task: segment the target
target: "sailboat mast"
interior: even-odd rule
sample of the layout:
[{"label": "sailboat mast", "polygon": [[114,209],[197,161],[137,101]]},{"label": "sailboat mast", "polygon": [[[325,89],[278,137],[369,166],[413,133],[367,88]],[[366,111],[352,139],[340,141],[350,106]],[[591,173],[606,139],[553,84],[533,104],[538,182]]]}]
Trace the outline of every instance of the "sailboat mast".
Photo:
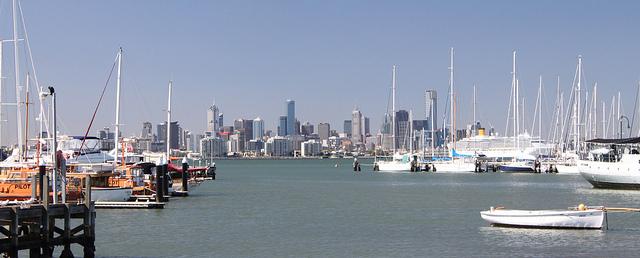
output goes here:
[{"label": "sailboat mast", "polygon": [[576,91],[576,108],[577,111],[576,116],[576,125],[575,123],[576,133],[575,140],[576,148],[575,146],[576,153],[580,153],[580,111],[581,95],[580,97],[581,89],[581,76],[582,78],[581,72],[582,68],[581,59],[581,55],[579,55],[578,60],[578,81]]},{"label": "sailboat mast", "polygon": [[453,64],[454,58],[454,49],[455,48],[451,47],[450,74],[450,119],[451,126],[450,130],[451,138],[451,147],[453,147],[454,139],[455,135],[454,114],[454,62]]},{"label": "sailboat mast", "polygon": [[167,119],[167,125],[166,129],[167,135],[167,148],[166,152],[167,156],[167,162],[170,162],[170,157],[171,149],[170,151],[171,143],[171,132],[170,134],[171,128],[171,108],[172,88],[172,81],[169,81],[169,89],[168,100]]},{"label": "sailboat mast", "polygon": [[396,84],[395,71],[395,65],[393,66],[392,83],[392,138],[393,146],[392,148],[395,153],[397,143],[396,142],[396,124],[395,126],[396,120],[396,105],[395,100],[396,96],[396,87],[395,82]]},{"label": "sailboat mast", "polygon": [[121,75],[122,59],[123,51],[121,47],[118,54],[118,59],[117,84],[116,107],[116,112],[115,133],[114,137],[115,141],[115,150],[114,161],[116,162],[118,161],[120,140],[119,136],[120,132],[120,108],[121,86]]},{"label": "sailboat mast", "polygon": [[[21,100],[20,91],[19,67],[18,48],[17,22],[17,0],[13,0],[13,31],[14,53],[15,77],[16,96],[17,110],[17,116],[16,120],[18,140],[19,152],[22,156],[23,144],[23,140],[20,131],[22,124]],[[20,160],[23,158],[19,156]]]},{"label": "sailboat mast", "polygon": [[477,136],[477,129],[476,112],[476,85],[474,85],[473,88],[473,135],[471,136]]},{"label": "sailboat mast", "polygon": [[539,131],[538,131],[540,139],[541,141],[542,139],[542,130],[541,132],[542,124],[542,82],[542,74],[540,74],[539,85],[538,100],[539,98],[538,112],[539,116],[538,127]]},{"label": "sailboat mast", "polygon": [[516,69],[515,65],[516,59],[516,51],[514,51],[513,54],[513,59],[512,80],[513,98],[514,112],[513,116],[514,124],[513,132],[515,143],[515,145],[518,146],[518,142],[517,138],[518,132],[518,96],[518,92],[516,78]]},{"label": "sailboat mast", "polygon": [[[1,109],[2,103],[1,105],[2,99],[2,80],[3,76],[2,69],[2,53],[4,40],[0,40],[0,114],[2,114]],[[1,115],[0,118],[0,136],[2,135],[2,128]],[[1,140],[2,138],[1,136],[0,139],[0,146],[2,146]],[[0,152],[0,156],[2,152],[2,150],[1,149]]]}]

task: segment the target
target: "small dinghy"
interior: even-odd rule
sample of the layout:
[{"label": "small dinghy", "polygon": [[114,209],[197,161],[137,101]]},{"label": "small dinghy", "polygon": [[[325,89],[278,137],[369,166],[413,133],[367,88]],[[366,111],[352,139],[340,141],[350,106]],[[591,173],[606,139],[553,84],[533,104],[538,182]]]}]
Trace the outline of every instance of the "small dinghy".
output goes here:
[{"label": "small dinghy", "polygon": [[580,204],[579,206],[570,208],[566,210],[520,210],[504,209],[504,207],[495,208],[491,207],[489,210],[480,212],[482,218],[490,222],[492,226],[514,227],[535,228],[555,228],[578,229],[601,229],[606,221],[607,211],[640,211],[639,209],[627,208],[606,208],[603,206],[587,206]]}]

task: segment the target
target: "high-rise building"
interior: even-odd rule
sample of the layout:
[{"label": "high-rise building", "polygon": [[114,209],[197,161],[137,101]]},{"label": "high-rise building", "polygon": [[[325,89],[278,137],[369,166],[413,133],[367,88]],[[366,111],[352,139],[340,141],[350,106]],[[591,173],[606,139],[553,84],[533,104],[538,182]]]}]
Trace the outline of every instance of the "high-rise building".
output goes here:
[{"label": "high-rise building", "polygon": [[208,109],[207,112],[207,131],[216,133],[217,134],[219,133],[219,129],[221,125],[220,123],[221,119],[221,114],[220,114],[218,109],[214,102]]},{"label": "high-rise building", "polygon": [[142,125],[141,137],[139,138],[148,139],[152,137],[152,124],[149,122],[144,122]]},{"label": "high-rise building", "polygon": [[302,125],[301,126],[301,135],[303,135],[308,136],[313,134],[314,132],[314,126],[309,123],[310,122],[306,122]]},{"label": "high-rise building", "polygon": [[295,135],[296,130],[295,127],[295,118],[296,120],[295,113],[295,101],[293,100],[287,100],[286,103],[286,115],[287,119],[286,124],[286,131],[285,135]]},{"label": "high-rise building", "polygon": [[344,125],[343,129],[345,134],[350,138],[352,134],[352,121],[350,120],[344,120]]},{"label": "high-rise building", "polygon": [[395,123],[396,129],[396,133],[395,137],[396,141],[396,145],[395,145],[397,149],[402,149],[409,150],[409,141],[411,134],[410,121],[409,112],[405,110],[401,110],[396,112],[396,119]]},{"label": "high-rise building", "polygon": [[234,121],[234,128],[235,130],[244,129],[245,133],[245,137],[244,135],[245,142],[250,140],[253,139],[253,120],[241,119],[237,119],[235,120]]},{"label": "high-rise building", "polygon": [[278,135],[279,136],[286,136],[287,134],[287,116],[280,116],[279,118]]},{"label": "high-rise building", "polygon": [[429,133],[429,142],[431,143],[431,147],[437,147],[437,140],[434,140],[438,128],[437,119],[438,114],[437,111],[437,94],[435,90],[427,90],[425,93],[425,102],[426,112],[425,112],[427,123],[427,127],[426,129]]},{"label": "high-rise building", "polygon": [[364,121],[363,117],[361,113],[356,106],[354,110],[353,112],[352,110],[351,129],[351,139],[352,143],[356,144],[361,143],[363,142],[364,132]]},{"label": "high-rise building", "polygon": [[253,122],[253,139],[261,140],[264,134],[264,121],[258,117],[259,118],[254,119]]},{"label": "high-rise building", "polygon": [[318,135],[321,140],[328,140],[328,139],[331,135],[330,124],[326,123],[321,123],[319,124],[318,125]]},{"label": "high-rise building", "polygon": [[[170,147],[172,149],[179,149],[180,147],[180,139],[179,135],[181,130],[180,130],[178,122],[171,122],[171,126],[170,130],[171,134]],[[166,150],[166,145],[167,135],[166,126],[166,122],[157,125],[157,131],[158,141],[160,142],[164,142],[163,146],[161,150],[167,151]]]}]

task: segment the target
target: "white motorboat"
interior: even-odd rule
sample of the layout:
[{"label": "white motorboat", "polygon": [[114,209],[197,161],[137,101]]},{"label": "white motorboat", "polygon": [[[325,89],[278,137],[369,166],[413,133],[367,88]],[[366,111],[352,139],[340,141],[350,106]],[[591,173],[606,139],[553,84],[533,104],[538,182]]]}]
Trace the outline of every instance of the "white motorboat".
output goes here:
[{"label": "white motorboat", "polygon": [[91,200],[97,202],[117,202],[128,201],[131,197],[132,192],[133,188],[129,187],[91,187]]},{"label": "white motorboat", "polygon": [[489,210],[480,212],[482,219],[490,222],[492,226],[520,227],[531,228],[561,228],[584,229],[601,229],[605,220],[607,215],[606,210],[603,206],[593,207],[586,207],[581,204],[580,206],[565,210],[520,210],[504,209],[503,207],[495,208],[491,207]]},{"label": "white motorboat", "polygon": [[595,187],[600,188],[629,189],[633,189],[640,190],[640,154],[638,154],[637,145],[640,144],[640,137],[636,138],[620,139],[595,139],[587,141],[588,144],[595,144],[595,146],[605,145],[607,148],[597,148],[590,151],[588,160],[578,160],[578,169],[581,175],[590,183]]},{"label": "white motorboat", "polygon": [[403,155],[397,154],[392,157],[376,157],[376,160],[374,164],[374,171],[391,172],[405,172],[414,171],[415,163],[412,156],[408,154]]}]

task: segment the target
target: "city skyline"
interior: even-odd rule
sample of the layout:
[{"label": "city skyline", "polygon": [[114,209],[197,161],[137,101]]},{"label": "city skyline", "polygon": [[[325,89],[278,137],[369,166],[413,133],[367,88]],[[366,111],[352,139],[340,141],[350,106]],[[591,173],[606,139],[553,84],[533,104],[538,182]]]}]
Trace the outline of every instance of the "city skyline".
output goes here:
[{"label": "city skyline", "polygon": [[[457,129],[471,122],[472,87],[476,84],[478,118],[484,126],[504,135],[511,82],[512,51],[517,51],[517,71],[525,98],[529,121],[533,119],[539,75],[543,74],[544,102],[547,109],[552,109],[558,80],[565,95],[569,94],[574,77],[578,56],[582,55],[586,81],[582,82],[585,93],[598,83],[598,102],[604,102],[608,117],[613,96],[621,92],[623,114],[634,121],[634,135],[640,120],[634,110],[640,67],[636,60],[640,52],[633,42],[638,42],[640,19],[635,13],[640,4],[634,1],[606,3],[595,1],[531,2],[471,1],[441,2],[420,1],[312,2],[219,2],[197,1],[185,3],[140,1],[134,2],[84,2],[62,3],[24,1],[21,5],[40,86],[54,86],[58,95],[59,130],[61,134],[82,135],[86,131],[119,47],[123,48],[123,91],[121,131],[124,137],[139,134],[142,122],[161,123],[166,116],[167,84],[172,79],[174,88],[172,118],[191,132],[206,131],[206,111],[213,99],[227,118],[226,125],[238,118],[263,118],[266,130],[276,131],[279,116],[283,115],[282,103],[288,99],[296,100],[296,119],[316,125],[327,122],[337,129],[350,117],[356,100],[360,111],[371,119],[371,134],[377,133],[387,109],[393,64],[397,67],[398,110],[412,110],[414,119],[426,119],[424,91],[433,90],[439,93],[436,121],[441,124],[447,96],[451,47],[455,48],[454,67],[458,104]],[[116,79],[112,77],[90,133],[114,124]],[[12,143],[8,136],[16,133],[12,126],[11,107],[3,107],[3,143]],[[9,64],[12,48],[6,45],[3,54],[4,73],[3,88],[13,86]],[[10,8],[4,8],[1,13],[4,40],[12,38],[11,22],[6,18]],[[10,104],[12,93],[10,89],[2,94],[2,101]],[[550,118],[552,111],[546,110],[544,115]]]}]

